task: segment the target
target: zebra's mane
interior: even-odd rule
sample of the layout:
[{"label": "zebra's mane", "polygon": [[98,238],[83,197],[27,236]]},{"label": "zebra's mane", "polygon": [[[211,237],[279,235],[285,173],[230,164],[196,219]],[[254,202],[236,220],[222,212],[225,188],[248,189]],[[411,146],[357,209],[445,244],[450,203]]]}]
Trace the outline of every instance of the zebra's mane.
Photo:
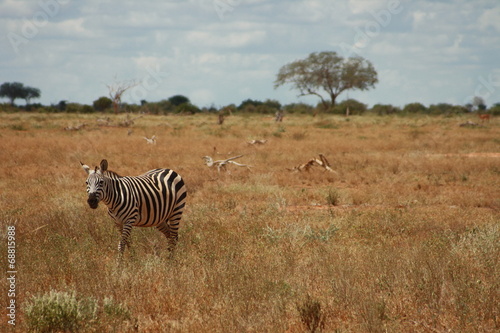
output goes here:
[{"label": "zebra's mane", "polygon": [[110,170],[106,170],[105,172],[104,170],[104,175],[114,179],[118,178],[122,178],[122,176],[121,176],[115,172]]}]

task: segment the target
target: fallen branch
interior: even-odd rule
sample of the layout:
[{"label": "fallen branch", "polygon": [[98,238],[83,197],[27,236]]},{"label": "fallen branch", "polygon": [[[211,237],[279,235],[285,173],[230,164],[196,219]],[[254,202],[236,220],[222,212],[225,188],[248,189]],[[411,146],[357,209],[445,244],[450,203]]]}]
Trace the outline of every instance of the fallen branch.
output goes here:
[{"label": "fallen branch", "polygon": [[464,123],[462,123],[458,126],[463,127],[481,127],[483,126],[479,124],[471,121],[469,120]]},{"label": "fallen branch", "polygon": [[144,137],[145,141],[146,139],[147,144],[154,144],[152,145],[156,144],[156,136],[154,135],[150,138]]},{"label": "fallen branch", "polygon": [[336,173],[335,172],[331,167],[330,164],[326,158],[323,154],[319,154],[319,160],[317,159],[315,159],[315,161],[319,166],[323,167],[326,171],[332,172]]},{"label": "fallen branch", "polygon": [[80,124],[76,126],[69,126],[64,128],[64,130],[69,131],[77,131],[85,127],[87,125],[84,123],[82,124]]},{"label": "fallen branch", "polygon": [[329,162],[323,154],[319,154],[319,159],[317,158],[313,158],[311,159],[307,162],[303,164],[296,166],[292,168],[288,168],[289,171],[296,172],[310,171],[310,169],[314,166],[319,166],[325,169],[325,171],[331,172],[334,173],[338,173],[332,169]]},{"label": "fallen branch", "polygon": [[244,155],[239,155],[223,160],[219,160],[215,161],[209,156],[204,156],[203,159],[205,160],[205,164],[209,167],[211,167],[216,166],[219,173],[221,169],[226,171],[226,165],[231,164],[233,164],[237,166],[250,168],[250,166],[248,165],[239,163],[234,161],[234,160],[243,156]]},{"label": "fallen branch", "polygon": [[248,144],[253,145],[262,145],[266,143],[268,141],[265,139],[261,139],[263,140],[255,139],[257,140],[252,140],[247,142]]}]

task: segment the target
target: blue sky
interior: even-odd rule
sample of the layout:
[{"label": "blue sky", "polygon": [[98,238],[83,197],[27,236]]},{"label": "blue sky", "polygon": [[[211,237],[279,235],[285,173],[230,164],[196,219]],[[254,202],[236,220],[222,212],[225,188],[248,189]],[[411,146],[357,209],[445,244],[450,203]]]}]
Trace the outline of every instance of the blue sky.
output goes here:
[{"label": "blue sky", "polygon": [[334,51],[344,57],[359,55],[371,61],[378,73],[379,83],[372,90],[344,92],[338,99],[355,98],[370,106],[379,103],[401,106],[415,101],[428,105],[442,102],[462,105],[471,101],[473,96],[481,96],[488,106],[500,102],[500,0],[440,0],[436,1],[380,0],[237,0],[98,1],[42,0],[36,1],[0,0],[0,83],[17,81],[41,89],[42,99],[32,101],[46,104],[57,103],[61,100],[90,104],[99,97],[108,95],[107,85],[123,82],[134,82],[138,84],[124,95],[124,102],[158,101],[176,94],[184,94],[198,107],[237,104],[248,98],[259,100],[274,99],[284,104],[297,102],[318,103],[317,97],[297,97],[298,93],[284,86],[274,90],[273,84],[280,67],[294,60],[306,58],[311,52]]}]

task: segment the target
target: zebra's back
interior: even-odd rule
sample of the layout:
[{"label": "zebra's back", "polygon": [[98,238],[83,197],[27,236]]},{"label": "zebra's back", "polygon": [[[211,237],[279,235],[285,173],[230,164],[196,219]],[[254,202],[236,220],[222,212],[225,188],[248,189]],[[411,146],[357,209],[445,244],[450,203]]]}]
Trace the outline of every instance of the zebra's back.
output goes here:
[{"label": "zebra's back", "polygon": [[169,169],[155,169],[147,172],[139,176],[131,177],[122,177],[121,182],[127,186],[130,195],[134,200],[138,215],[136,220],[134,226],[148,227],[155,226],[165,221],[179,220],[186,202],[186,190],[184,182],[180,175],[174,171]]}]

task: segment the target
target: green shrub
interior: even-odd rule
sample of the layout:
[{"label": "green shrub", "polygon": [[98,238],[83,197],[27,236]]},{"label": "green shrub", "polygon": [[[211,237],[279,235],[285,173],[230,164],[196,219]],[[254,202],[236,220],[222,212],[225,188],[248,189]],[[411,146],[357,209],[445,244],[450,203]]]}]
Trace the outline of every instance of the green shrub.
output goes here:
[{"label": "green shrub", "polygon": [[50,291],[49,293],[41,296],[34,296],[25,306],[25,312],[28,328],[34,332],[73,332],[86,326],[96,320],[97,316],[97,301],[93,298],[77,299],[75,293]]},{"label": "green shrub", "polygon": [[111,108],[112,104],[112,100],[109,98],[104,96],[99,98],[93,102],[93,108],[98,111],[103,111],[107,109]]}]

